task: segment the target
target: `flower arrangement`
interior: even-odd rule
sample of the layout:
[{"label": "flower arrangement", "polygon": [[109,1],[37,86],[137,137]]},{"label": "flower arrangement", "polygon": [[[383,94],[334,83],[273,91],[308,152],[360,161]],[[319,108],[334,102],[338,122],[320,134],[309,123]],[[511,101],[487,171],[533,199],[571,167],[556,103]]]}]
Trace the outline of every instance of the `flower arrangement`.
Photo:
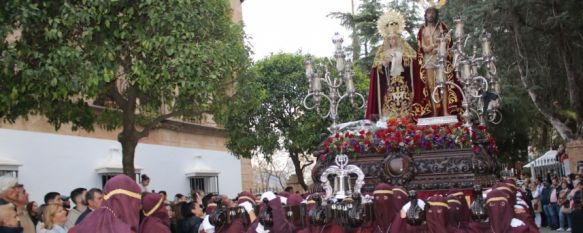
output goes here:
[{"label": "flower arrangement", "polygon": [[322,160],[333,159],[334,154],[344,153],[355,157],[359,155],[366,154],[400,152],[415,154],[425,151],[444,149],[459,149],[472,148],[475,153],[481,153],[482,148],[487,150],[489,154],[497,154],[498,150],[494,139],[486,130],[482,125],[471,129],[463,127],[461,123],[450,125],[417,126],[415,122],[409,118],[392,118],[387,121],[387,128],[382,128],[363,130],[338,132],[329,136],[323,144],[326,149],[326,153],[323,153],[319,159]]}]

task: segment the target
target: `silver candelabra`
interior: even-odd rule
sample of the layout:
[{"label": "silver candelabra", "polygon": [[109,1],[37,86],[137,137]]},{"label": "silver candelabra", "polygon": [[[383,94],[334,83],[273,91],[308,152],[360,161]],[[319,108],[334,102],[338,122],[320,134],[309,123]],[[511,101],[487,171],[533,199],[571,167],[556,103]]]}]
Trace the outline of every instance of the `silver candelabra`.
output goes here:
[{"label": "silver candelabra", "polygon": [[[326,65],[318,71],[309,57],[305,61],[306,71],[306,76],[309,82],[309,91],[303,101],[304,107],[309,110],[316,109],[317,113],[323,118],[330,118],[332,121],[332,130],[336,129],[338,117],[338,107],[340,102],[344,99],[348,98],[353,106],[362,109],[366,103],[364,98],[361,94],[356,92],[353,77],[352,66],[351,61],[345,59],[345,54],[342,47],[343,39],[337,32],[332,41],[336,48],[334,56],[336,61],[336,69],[338,72],[338,77],[333,76]],[[329,103],[329,107],[326,111],[321,110],[322,102],[322,98],[326,99]],[[322,82],[324,82],[328,87],[329,92],[326,95],[322,89]],[[339,89],[339,88],[346,82],[346,91],[342,96]],[[359,97],[363,103],[359,106],[355,100],[355,97]],[[310,97],[313,101],[312,105],[308,104]],[[323,78],[322,75],[322,69],[323,71]]]},{"label": "silver candelabra", "polygon": [[[470,127],[473,119],[477,118],[482,126],[487,121],[496,124],[501,122],[502,116],[499,110],[500,102],[500,86],[496,73],[495,58],[491,49],[491,34],[484,31],[479,37],[482,53],[478,55],[478,46],[473,44],[471,53],[466,53],[465,51],[472,36],[464,34],[464,22],[460,17],[454,20],[455,26],[453,46],[449,49],[447,48],[450,40],[449,32],[443,33],[439,39],[438,56],[436,64],[429,64],[436,68],[436,86],[432,91],[432,100],[436,103],[440,102],[435,97],[437,93],[444,94],[448,86],[459,90],[463,98],[462,107],[465,109],[462,115],[465,127]],[[450,72],[455,72],[461,86],[451,81],[446,78]],[[453,71],[447,67],[447,57],[453,54]],[[479,73],[480,70],[485,70],[485,76]]]}]

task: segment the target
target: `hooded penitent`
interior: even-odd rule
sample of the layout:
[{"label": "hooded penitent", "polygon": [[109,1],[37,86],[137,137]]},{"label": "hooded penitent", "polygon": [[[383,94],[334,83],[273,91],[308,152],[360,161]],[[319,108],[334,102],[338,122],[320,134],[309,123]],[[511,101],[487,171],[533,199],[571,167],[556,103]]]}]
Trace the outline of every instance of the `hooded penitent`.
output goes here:
[{"label": "hooded penitent", "polygon": [[140,233],[170,233],[170,219],[163,196],[157,193],[146,193],[142,199],[142,213],[144,217],[140,225]]},{"label": "hooded penitent", "polygon": [[505,233],[520,232],[524,232],[529,231],[527,227],[522,221],[513,218],[514,216],[514,212],[513,205],[511,205],[507,194],[500,190],[494,190],[488,193],[486,202],[488,207],[490,226],[493,233]]},{"label": "hooded penitent", "polygon": [[[287,202],[287,206],[290,208],[298,208],[301,204],[303,200],[301,196],[298,194],[292,194],[288,196]],[[294,219],[293,224],[295,225],[296,229],[300,229],[306,226],[302,226],[302,222],[298,215],[296,218],[294,215]]]},{"label": "hooded penitent", "polygon": [[[230,233],[244,232],[248,230],[247,229],[251,224],[247,218],[241,218],[241,216],[235,218],[229,225],[216,230],[219,233],[223,233],[221,232]],[[256,205],[255,201],[254,196],[253,194],[247,191],[245,191],[238,194],[237,204],[241,204],[247,202],[254,206]]]},{"label": "hooded penitent", "polygon": [[409,201],[407,191],[405,188],[398,186],[392,188],[393,194],[394,204],[395,202],[394,206],[396,210],[399,210]]},{"label": "hooded penitent", "polygon": [[428,199],[429,206],[426,217],[427,227],[431,233],[449,233],[448,226],[448,212],[449,206],[446,198],[440,195],[432,196]]},{"label": "hooded penitent", "polygon": [[104,187],[104,201],[101,207],[92,212],[79,224],[70,230],[70,232],[87,233],[133,233],[138,232],[140,204],[141,199],[140,188],[133,179],[125,175],[117,175],[109,180]]},{"label": "hooded penitent", "polygon": [[463,229],[467,228],[471,218],[471,213],[469,207],[465,198],[465,195],[462,190],[454,189],[449,192],[447,196],[447,202],[450,208],[448,210],[448,220],[449,226],[455,228],[459,229]]},{"label": "hooded penitent", "polygon": [[392,223],[394,219],[397,214],[398,209],[395,207],[395,203],[393,195],[393,191],[391,186],[385,183],[377,184],[373,193],[373,204],[374,208],[375,220],[373,224],[374,232],[386,232],[390,228]]}]

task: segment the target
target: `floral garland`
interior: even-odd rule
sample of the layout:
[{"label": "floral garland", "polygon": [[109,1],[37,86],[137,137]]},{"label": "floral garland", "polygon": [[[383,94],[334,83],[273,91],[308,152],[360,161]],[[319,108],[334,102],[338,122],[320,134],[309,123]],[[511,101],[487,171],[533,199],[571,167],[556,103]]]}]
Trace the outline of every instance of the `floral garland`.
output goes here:
[{"label": "floral garland", "polygon": [[344,153],[355,157],[362,154],[377,153],[403,152],[407,153],[418,154],[423,151],[446,149],[459,149],[472,148],[476,154],[481,153],[482,148],[487,150],[488,154],[498,154],[498,149],[494,139],[486,130],[482,125],[471,129],[463,127],[461,123],[450,125],[417,126],[414,121],[408,118],[395,118],[387,120],[387,128],[353,131],[338,132],[330,136],[323,144],[327,151],[321,155],[319,160],[332,160],[335,154]]}]

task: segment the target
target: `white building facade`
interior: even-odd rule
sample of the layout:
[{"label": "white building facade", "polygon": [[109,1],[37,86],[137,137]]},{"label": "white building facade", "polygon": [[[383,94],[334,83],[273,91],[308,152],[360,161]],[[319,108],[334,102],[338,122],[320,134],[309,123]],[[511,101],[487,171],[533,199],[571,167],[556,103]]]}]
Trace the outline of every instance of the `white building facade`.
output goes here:
[{"label": "white building facade", "polygon": [[[30,195],[30,199],[42,203],[44,195],[48,192],[55,191],[68,196],[71,190],[79,187],[90,188],[102,188],[105,177],[121,172],[121,149],[117,141],[75,136],[7,129],[0,129],[0,161],[8,161],[12,165],[6,164],[1,172],[6,173],[17,173],[19,182],[23,183]],[[207,192],[218,192],[233,197],[242,190],[241,161],[226,151],[211,150],[140,143],[136,149],[135,163],[138,173],[146,174],[152,179],[148,189],[158,191],[163,190],[167,192],[169,197],[173,197],[176,193],[188,194],[193,190],[203,189]]]}]

